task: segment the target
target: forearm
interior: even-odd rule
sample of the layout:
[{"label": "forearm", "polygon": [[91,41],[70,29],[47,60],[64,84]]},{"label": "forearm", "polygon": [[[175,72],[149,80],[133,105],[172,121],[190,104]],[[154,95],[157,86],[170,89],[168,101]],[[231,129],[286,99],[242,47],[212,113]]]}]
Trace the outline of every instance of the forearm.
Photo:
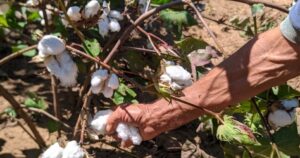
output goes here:
[{"label": "forearm", "polygon": [[[228,106],[249,98],[273,86],[281,84],[298,75],[300,71],[300,61],[299,53],[300,47],[288,42],[281,34],[278,28],[272,30],[262,34],[250,41],[243,47],[230,57],[211,71],[204,77],[183,91],[186,96],[179,98],[181,99],[202,107],[204,107],[214,111],[220,111]],[[197,108],[173,100],[171,104],[164,100],[160,100],[155,103],[151,111],[152,118],[160,118],[160,124],[155,124],[159,130],[159,126],[164,126],[169,130],[177,127],[199,117],[204,112]],[[173,120],[171,123],[167,120]]]}]

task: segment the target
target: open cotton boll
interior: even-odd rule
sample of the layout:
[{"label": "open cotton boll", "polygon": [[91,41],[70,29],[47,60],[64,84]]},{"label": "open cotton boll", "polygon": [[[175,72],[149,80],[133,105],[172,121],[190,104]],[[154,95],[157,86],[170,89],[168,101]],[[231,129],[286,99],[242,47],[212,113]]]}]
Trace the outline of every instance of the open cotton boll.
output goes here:
[{"label": "open cotton boll", "polygon": [[146,10],[147,4],[147,0],[140,0],[138,1],[139,7],[139,9],[141,13],[144,13]]},{"label": "open cotton boll", "polygon": [[105,81],[108,77],[108,71],[104,69],[100,69],[100,70],[95,71],[92,76],[91,81],[91,89],[93,93],[93,94],[97,94],[100,93],[104,86],[105,82]]},{"label": "open cotton boll", "polygon": [[190,80],[177,80],[179,81],[175,80],[173,81],[175,82],[179,85],[185,88],[186,87],[190,86],[190,84],[191,86],[193,82],[192,79],[188,79]]},{"label": "open cotton boll", "polygon": [[42,155],[41,158],[62,158],[63,150],[62,146],[61,148],[60,145],[57,143],[55,143],[49,147]]},{"label": "open cotton boll", "polygon": [[45,35],[39,42],[37,47],[40,52],[43,52],[44,55],[57,55],[62,53],[65,49],[65,44],[63,40],[53,35]]},{"label": "open cotton boll", "polygon": [[113,73],[113,75],[112,73],[107,82],[107,86],[113,89],[117,89],[119,86],[119,80],[117,75]]},{"label": "open cotton boll", "polygon": [[76,141],[72,141],[68,142],[63,152],[63,154],[62,158],[83,158],[85,154],[83,149],[78,145]]},{"label": "open cotton boll", "polygon": [[47,56],[49,57],[45,58],[44,63],[46,67],[49,72],[57,77],[61,76],[62,74],[62,72],[60,66],[58,62],[55,58],[54,56]]},{"label": "open cotton boll", "polygon": [[131,140],[134,145],[140,145],[142,141],[142,138],[140,134],[139,133],[139,132],[137,128],[129,125],[130,135],[131,136],[129,136]]},{"label": "open cotton boll", "polygon": [[9,9],[9,5],[6,3],[2,4],[0,6],[0,15],[2,15],[6,13]]},{"label": "open cotton boll", "polygon": [[69,16],[72,21],[80,21],[81,19],[80,7],[76,6],[73,6],[69,7],[67,11],[67,15]]},{"label": "open cotton boll", "polygon": [[108,16],[103,16],[103,18],[99,20],[98,25],[99,34],[104,38],[104,37],[108,35],[109,31],[109,21],[107,17]]},{"label": "open cotton boll", "polygon": [[177,65],[169,65],[171,66],[167,66],[166,69],[166,74],[170,76],[172,80],[190,80],[191,78],[191,74],[187,71],[181,66]]},{"label": "open cotton boll", "polygon": [[278,128],[286,126],[292,124],[294,120],[293,119],[289,114],[289,113],[284,110],[277,110],[275,111],[270,113],[268,117],[268,120],[270,124],[276,128]]},{"label": "open cotton boll", "polygon": [[286,110],[291,110],[289,109],[295,108],[299,106],[299,102],[298,99],[284,99],[286,100],[281,100],[281,103]]},{"label": "open cotton boll", "polygon": [[112,18],[113,18],[120,21],[123,20],[124,17],[123,16],[120,12],[115,10],[111,10],[109,13],[109,17]]},{"label": "open cotton boll", "polygon": [[86,5],[84,9],[84,18],[87,19],[91,17],[92,17],[98,13],[100,9],[100,5],[98,1],[96,0],[92,0],[90,1],[86,4]]},{"label": "open cotton boll", "polygon": [[74,86],[77,82],[78,68],[76,64],[72,59],[68,52],[66,51],[59,55],[57,55],[58,64],[59,62],[61,69],[61,73],[57,76],[60,80],[61,81],[61,85],[67,87]]},{"label": "open cotton boll", "polygon": [[110,19],[109,25],[109,29],[113,32],[119,32],[121,29],[121,27],[118,21],[114,19]]},{"label": "open cotton boll", "polygon": [[113,95],[114,90],[111,88],[105,85],[105,86],[102,92],[104,96],[104,97],[109,98],[111,98]]},{"label": "open cotton boll", "polygon": [[100,110],[102,111],[98,111],[95,115],[90,123],[90,127],[99,135],[103,135],[106,134],[106,126],[108,118],[113,111],[111,110]]},{"label": "open cotton boll", "polygon": [[162,74],[160,77],[160,81],[163,83],[165,83],[170,84],[172,80],[167,74]]}]

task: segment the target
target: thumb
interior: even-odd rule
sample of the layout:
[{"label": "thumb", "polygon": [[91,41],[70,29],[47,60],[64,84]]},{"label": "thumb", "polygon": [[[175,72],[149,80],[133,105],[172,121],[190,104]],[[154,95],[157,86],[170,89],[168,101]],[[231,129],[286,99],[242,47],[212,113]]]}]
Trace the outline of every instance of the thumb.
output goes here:
[{"label": "thumb", "polygon": [[107,122],[106,129],[107,134],[113,134],[115,131],[117,126],[121,120],[121,115],[118,111],[114,111],[108,118]]}]

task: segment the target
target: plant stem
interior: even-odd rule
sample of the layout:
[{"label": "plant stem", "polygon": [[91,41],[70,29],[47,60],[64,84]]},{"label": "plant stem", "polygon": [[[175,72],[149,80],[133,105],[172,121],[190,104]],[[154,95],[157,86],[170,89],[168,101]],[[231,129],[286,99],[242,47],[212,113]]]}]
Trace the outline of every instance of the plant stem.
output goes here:
[{"label": "plant stem", "polygon": [[250,5],[256,4],[259,3],[263,4],[268,7],[275,9],[276,9],[285,13],[289,13],[289,10],[285,8],[278,5],[274,4],[274,2],[270,2],[259,0],[230,0],[228,1],[233,1],[243,3]]},{"label": "plant stem", "polygon": [[[53,103],[54,113],[55,117],[59,119],[59,120],[63,120],[61,118],[61,108],[59,102],[57,91],[57,80],[54,75],[50,74],[51,76],[51,84]],[[58,137],[62,136],[61,135],[60,126],[58,129]]]},{"label": "plant stem", "polygon": [[12,53],[9,55],[0,60],[0,66],[10,61],[11,60],[20,56],[24,53],[33,49],[36,49],[37,47],[37,45],[33,45],[28,47],[13,53]]},{"label": "plant stem", "polygon": [[258,33],[257,18],[256,16],[253,16],[254,28],[254,35],[256,36]]},{"label": "plant stem", "polygon": [[[83,144],[84,138],[84,134],[87,123],[88,118],[89,106],[91,102],[92,97],[93,95],[91,89],[90,89],[86,95],[85,98],[84,103],[81,110],[81,113],[83,113],[83,117],[81,119],[81,130],[80,139],[79,143],[82,144]],[[79,118],[81,116],[80,114]]]},{"label": "plant stem", "polygon": [[46,144],[36,127],[27,114],[22,108],[20,105],[6,89],[1,85],[0,86],[0,93],[13,107],[16,111],[19,116],[24,119],[27,124],[31,130],[35,137],[35,139],[38,145],[42,148],[46,146]]}]

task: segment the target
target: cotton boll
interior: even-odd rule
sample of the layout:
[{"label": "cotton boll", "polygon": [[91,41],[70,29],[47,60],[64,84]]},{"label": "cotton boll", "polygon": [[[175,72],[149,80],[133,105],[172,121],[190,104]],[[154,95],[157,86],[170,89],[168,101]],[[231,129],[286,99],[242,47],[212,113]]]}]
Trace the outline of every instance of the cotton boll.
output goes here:
[{"label": "cotton boll", "polygon": [[109,98],[111,98],[113,95],[114,90],[111,88],[107,86],[105,86],[102,92],[104,96],[104,97]]},{"label": "cotton boll", "polygon": [[2,15],[6,13],[9,9],[9,5],[6,3],[2,4],[0,6],[0,15]]},{"label": "cotton boll", "polygon": [[162,74],[160,77],[160,81],[163,83],[165,83],[170,84],[172,80],[167,74]]},{"label": "cotton boll", "polygon": [[81,16],[80,9],[78,6],[72,6],[70,7],[69,7],[67,11],[67,15],[69,16],[72,21],[80,21],[81,20]]},{"label": "cotton boll", "polygon": [[57,77],[61,76],[62,74],[62,72],[60,66],[58,62],[54,57],[55,56],[47,56],[49,57],[45,58],[44,63],[46,67],[49,72]]},{"label": "cotton boll", "polygon": [[92,17],[97,14],[100,9],[100,5],[97,0],[92,0],[88,2],[84,9],[84,18],[87,19],[91,17]]},{"label": "cotton boll", "polygon": [[78,145],[76,141],[72,141],[68,142],[63,152],[63,154],[62,158],[83,158],[85,154],[83,149]]},{"label": "cotton boll", "polygon": [[142,138],[140,134],[139,133],[139,132],[137,128],[132,126],[129,126],[130,134],[130,139],[134,145],[140,145],[142,141]]},{"label": "cotton boll", "polygon": [[116,130],[118,137],[119,138],[123,141],[127,141],[129,139],[130,135],[130,131],[129,126],[123,123],[119,123],[117,126]]},{"label": "cotton boll", "polygon": [[147,4],[147,0],[139,0],[138,5],[139,3],[139,9],[141,13],[144,13],[146,10]]},{"label": "cotton boll", "polygon": [[298,99],[284,99],[286,100],[281,100],[281,103],[286,110],[291,110],[289,109],[295,108],[299,106],[299,102]]},{"label": "cotton boll", "polygon": [[66,20],[65,15],[61,15],[61,21],[62,23],[65,27],[69,27],[69,23],[67,19]]},{"label": "cotton boll", "polygon": [[170,86],[172,90],[176,91],[184,89],[182,88],[184,87],[180,85],[175,82],[172,82]]},{"label": "cotton boll", "polygon": [[108,35],[109,31],[109,21],[107,17],[108,16],[103,16],[103,18],[99,20],[98,25],[99,33],[103,38]]},{"label": "cotton boll", "polygon": [[59,55],[57,55],[57,59],[60,65],[61,69],[62,72],[61,72],[60,76],[56,76],[60,79],[61,82],[61,85],[65,87],[69,87],[74,86],[77,82],[78,68],[76,64],[72,59],[68,52],[66,51]]},{"label": "cotton boll", "polygon": [[26,4],[30,6],[35,6],[39,5],[39,1],[37,0],[27,0]]},{"label": "cotton boll", "polygon": [[62,158],[63,150],[62,146],[61,148],[60,145],[57,143],[55,143],[49,147],[42,155],[41,158]]},{"label": "cotton boll", "polygon": [[[51,11],[46,9],[47,19],[50,20],[52,19],[52,12]],[[44,13],[41,9],[39,12],[40,17],[44,19]]]},{"label": "cotton boll", "polygon": [[113,18],[120,21],[123,20],[123,16],[120,12],[115,10],[111,10],[109,13],[109,17],[112,18]]},{"label": "cotton boll", "polygon": [[108,77],[108,71],[104,69],[100,69],[100,70],[95,71],[92,76],[91,81],[91,89],[94,94],[96,94],[100,93],[103,88],[103,87],[105,83],[105,81]]},{"label": "cotton boll", "polygon": [[106,126],[108,118],[112,112],[112,110],[102,110],[98,112],[97,112],[93,118],[90,124],[90,126],[98,135],[102,135],[106,134]]},{"label": "cotton boll", "polygon": [[109,28],[112,32],[119,32],[121,29],[121,27],[118,21],[114,19],[110,19]]},{"label": "cotton boll", "polygon": [[119,86],[119,80],[117,75],[115,74],[111,74],[111,75],[108,80],[107,82],[107,86],[111,88],[112,89],[117,89]]},{"label": "cotton boll", "polygon": [[172,80],[190,80],[191,78],[191,74],[187,71],[181,66],[177,65],[169,65],[171,66],[167,66],[166,69],[166,74],[170,76]]},{"label": "cotton boll", "polygon": [[175,82],[179,85],[185,88],[186,87],[190,86],[190,84],[191,86],[193,82],[190,78],[189,80],[177,80],[179,81],[174,80],[174,82]]},{"label": "cotton boll", "polygon": [[39,42],[37,47],[39,51],[43,52],[44,55],[57,55],[62,53],[65,49],[65,44],[62,39],[59,38],[53,35],[45,35]]},{"label": "cotton boll", "polygon": [[289,125],[293,123],[293,119],[292,118],[289,114],[289,113],[284,110],[277,110],[275,111],[270,113],[268,117],[268,120],[270,124],[276,128],[284,127],[285,126]]}]

